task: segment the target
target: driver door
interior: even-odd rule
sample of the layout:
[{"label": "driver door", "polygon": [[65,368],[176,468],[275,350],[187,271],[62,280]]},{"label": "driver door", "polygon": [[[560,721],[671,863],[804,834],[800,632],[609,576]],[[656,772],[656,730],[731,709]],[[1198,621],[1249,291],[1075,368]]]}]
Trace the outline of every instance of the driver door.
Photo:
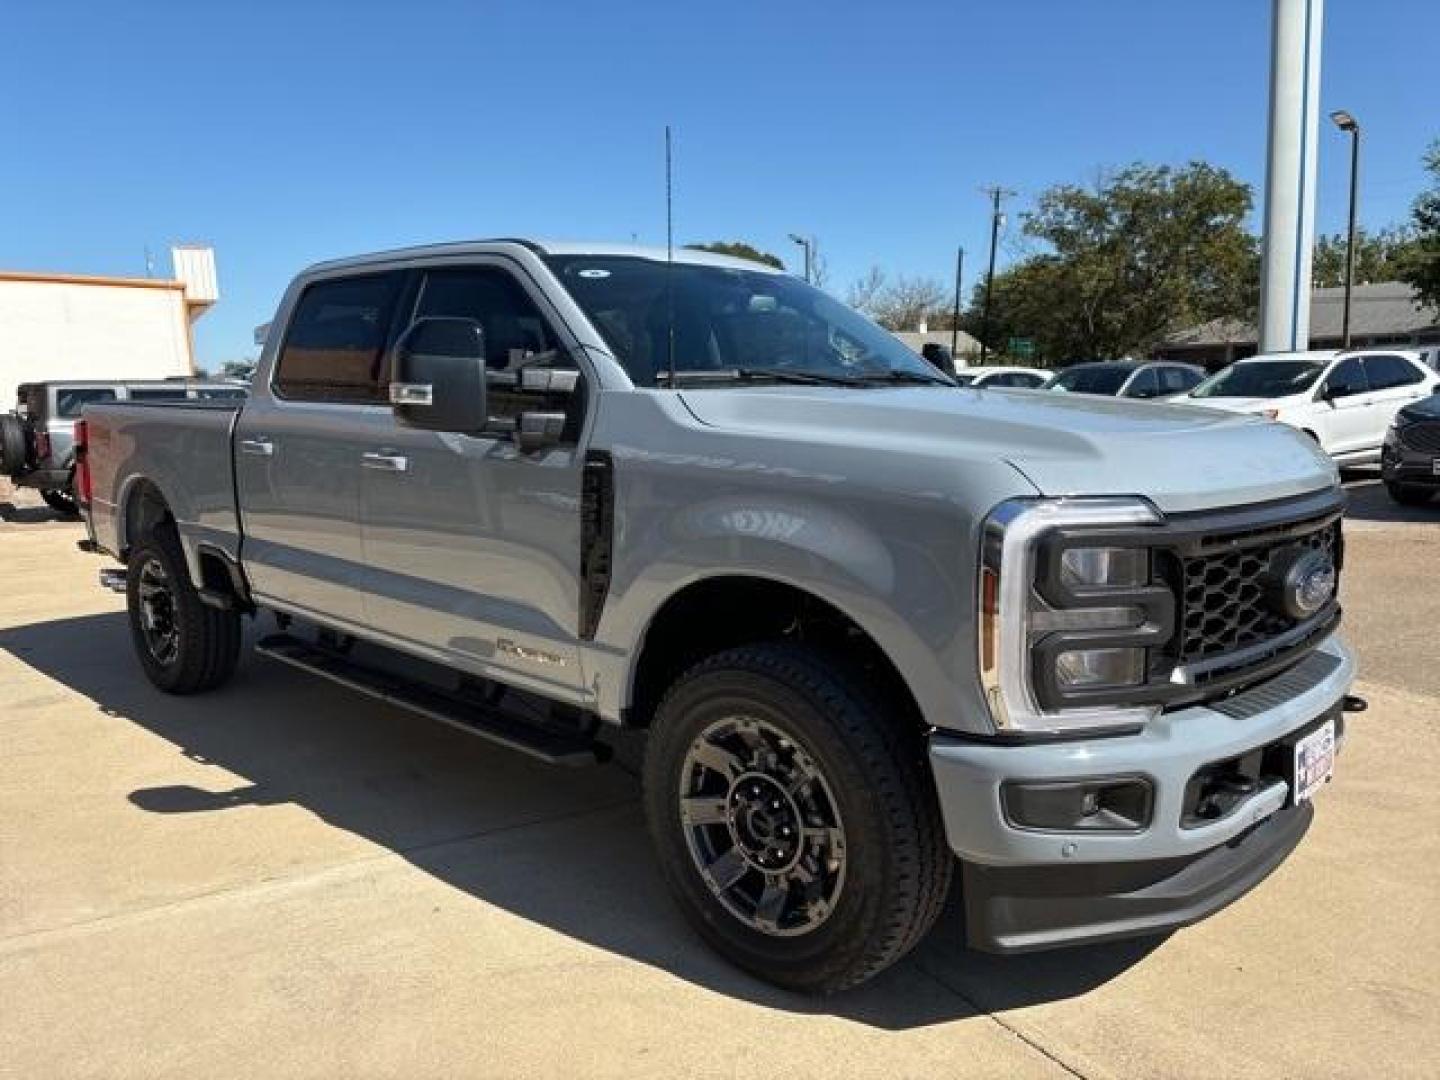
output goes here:
[{"label": "driver door", "polygon": [[[564,435],[546,448],[526,452],[507,434],[466,435],[403,427],[388,410],[376,420],[361,475],[361,530],[366,571],[366,619],[378,629],[452,667],[542,692],[580,695],[583,685],[578,649],[583,451],[580,438],[585,402],[583,377],[569,404]],[[540,298],[501,259],[423,269],[409,321],[438,317],[474,319],[484,331],[487,367],[493,376],[525,368],[575,366]],[[544,404],[491,382],[488,413],[503,420]]]}]

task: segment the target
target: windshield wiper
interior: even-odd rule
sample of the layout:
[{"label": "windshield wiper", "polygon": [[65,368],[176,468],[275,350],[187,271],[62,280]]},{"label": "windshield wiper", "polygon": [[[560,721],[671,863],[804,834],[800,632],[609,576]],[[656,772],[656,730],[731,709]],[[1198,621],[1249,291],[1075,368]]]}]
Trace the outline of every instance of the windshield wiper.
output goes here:
[{"label": "windshield wiper", "polygon": [[900,369],[890,369],[880,372],[869,372],[859,377],[859,381],[866,383],[889,383],[913,385],[938,385],[953,387],[960,385],[950,379],[940,375],[933,375]]},{"label": "windshield wiper", "polygon": [[[763,382],[788,384],[854,387],[866,385],[863,380],[847,376],[777,368],[754,368],[732,369],[683,369],[673,372],[673,386],[688,383],[698,385],[732,383]],[[656,373],[657,386],[672,385],[672,375],[669,371],[661,370]]]}]

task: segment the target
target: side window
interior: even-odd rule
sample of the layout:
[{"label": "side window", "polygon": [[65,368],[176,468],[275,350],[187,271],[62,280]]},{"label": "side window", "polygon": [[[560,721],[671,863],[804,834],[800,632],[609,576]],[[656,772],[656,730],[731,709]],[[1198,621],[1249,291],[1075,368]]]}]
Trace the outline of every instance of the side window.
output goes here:
[{"label": "side window", "polygon": [[1146,368],[1137,373],[1126,389],[1125,396],[1133,398],[1149,398],[1157,396],[1160,392],[1156,369],[1152,368]]},{"label": "side window", "polygon": [[293,313],[279,357],[274,386],[281,397],[292,400],[336,402],[367,402],[388,400],[381,378],[381,359],[392,314],[402,278],[394,272],[316,282],[305,289]]},{"label": "side window", "polygon": [[1020,373],[1013,376],[1015,381],[1013,385],[1019,388],[1037,388],[1043,385],[1046,381],[1046,377],[1041,375],[1026,373]]},{"label": "side window", "polygon": [[516,390],[499,374],[534,367],[574,367],[574,361],[560,346],[559,339],[527,292],[509,272],[495,266],[427,270],[415,306],[413,320],[431,317],[464,317],[476,320],[484,330],[487,368],[494,373],[488,388],[489,411],[492,416],[512,418],[519,412],[530,410],[567,411],[567,437],[576,438],[583,415],[582,391],[547,402],[544,395]]},{"label": "side window", "polygon": [[117,399],[116,390],[108,388],[56,388],[56,418],[73,419],[80,417],[84,406],[90,402],[113,401]]},{"label": "side window", "polygon": [[1368,392],[1370,388],[1360,358],[1352,357],[1341,361],[1326,379],[1325,389],[1329,396],[1337,397],[1352,396]]},{"label": "side window", "polygon": [[1423,380],[1424,374],[1413,365],[1398,354],[1364,357],[1364,366],[1371,389],[1380,390],[1415,384]]},{"label": "side window", "polygon": [[470,267],[461,269],[432,270],[426,273],[413,316],[416,320],[427,317],[469,317],[479,322],[485,334],[487,365],[492,371],[512,370],[524,366],[555,364],[558,341],[537,308],[523,288],[507,271],[494,267]]}]

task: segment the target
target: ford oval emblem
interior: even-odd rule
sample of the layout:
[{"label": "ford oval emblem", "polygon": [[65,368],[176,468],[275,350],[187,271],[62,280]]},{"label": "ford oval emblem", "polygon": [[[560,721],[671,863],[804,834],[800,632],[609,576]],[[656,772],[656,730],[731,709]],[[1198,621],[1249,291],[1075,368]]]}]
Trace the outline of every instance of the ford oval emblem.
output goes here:
[{"label": "ford oval emblem", "polygon": [[1290,552],[1274,570],[1272,579],[1278,587],[1271,591],[1272,607],[1294,620],[1302,621],[1313,616],[1324,608],[1336,592],[1337,574],[1333,561],[1326,553],[1313,549]]}]

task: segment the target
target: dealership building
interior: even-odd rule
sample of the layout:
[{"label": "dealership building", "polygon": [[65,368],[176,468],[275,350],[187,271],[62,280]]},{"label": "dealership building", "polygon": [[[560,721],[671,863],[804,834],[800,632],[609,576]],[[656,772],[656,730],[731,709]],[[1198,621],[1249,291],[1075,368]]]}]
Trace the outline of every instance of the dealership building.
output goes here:
[{"label": "dealership building", "polygon": [[183,245],[172,249],[173,273],[169,279],[92,276],[64,273],[0,270],[0,412],[13,406],[18,384],[47,380],[72,379],[154,379],[192,375],[196,369],[193,336],[194,322],[218,300],[218,290],[213,249]]},{"label": "dealership building", "polygon": [[[1420,304],[1412,287],[1396,281],[1354,285],[1351,318],[1351,348],[1378,346],[1440,347],[1440,310]],[[1170,336],[1156,351],[1156,358],[1200,364],[1214,370],[1258,352],[1256,325],[1238,320],[1224,319],[1211,321]],[[1344,287],[1313,289],[1309,344],[1310,349],[1340,349],[1342,344]]]}]

